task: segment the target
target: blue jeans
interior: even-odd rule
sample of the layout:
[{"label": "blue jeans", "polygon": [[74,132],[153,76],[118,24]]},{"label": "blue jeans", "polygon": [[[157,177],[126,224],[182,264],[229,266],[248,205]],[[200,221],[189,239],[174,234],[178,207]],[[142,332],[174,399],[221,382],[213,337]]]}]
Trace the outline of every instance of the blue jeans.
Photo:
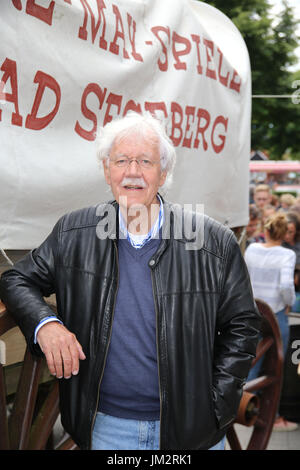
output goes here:
[{"label": "blue jeans", "polygon": [[[111,416],[99,412],[97,413],[92,437],[92,450],[159,450],[160,421],[141,421],[130,419],[124,419]],[[225,444],[225,437],[219,442],[209,450],[224,450]]]},{"label": "blue jeans", "polygon": [[[285,358],[289,343],[289,326],[288,317],[285,313],[285,309],[282,310],[276,313],[276,317],[278,322],[283,344],[283,354]],[[261,365],[262,367],[263,360],[263,356],[251,369],[248,376],[247,381],[253,380],[259,376]]]}]

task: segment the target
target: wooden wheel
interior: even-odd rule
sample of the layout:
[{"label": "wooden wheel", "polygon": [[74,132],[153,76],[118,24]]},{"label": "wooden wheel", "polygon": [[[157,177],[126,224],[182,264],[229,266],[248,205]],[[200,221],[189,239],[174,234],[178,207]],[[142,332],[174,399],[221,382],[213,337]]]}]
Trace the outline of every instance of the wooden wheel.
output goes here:
[{"label": "wooden wheel", "polygon": [[[280,331],[276,317],[271,308],[264,302],[260,300],[256,300],[257,306],[263,318],[261,332],[261,338],[257,346],[256,357],[253,361],[251,368],[253,368],[262,357],[263,362],[258,377],[246,383],[244,387],[244,391],[239,410],[238,416],[235,423],[248,427],[250,436],[244,450],[262,450],[266,449],[271,434],[279,403],[281,390],[283,371],[283,349]],[[236,424],[233,424],[229,429],[226,436],[231,450],[243,450],[242,444],[239,438]]]},{"label": "wooden wheel", "polygon": [[[4,369],[3,365],[0,362],[0,450],[34,450],[53,449],[52,442],[52,431],[59,415],[59,405],[58,382],[56,379],[51,379],[50,384],[47,385],[47,393],[42,393],[42,386],[40,380],[43,369],[46,365],[43,359],[32,356],[27,348],[26,350],[16,392],[14,396],[11,414],[8,415]],[[5,333],[16,326],[10,315],[6,312],[4,304],[0,301],[0,337]],[[61,442],[56,445],[55,449],[60,450],[70,450],[78,448],[69,437],[65,437]]]}]

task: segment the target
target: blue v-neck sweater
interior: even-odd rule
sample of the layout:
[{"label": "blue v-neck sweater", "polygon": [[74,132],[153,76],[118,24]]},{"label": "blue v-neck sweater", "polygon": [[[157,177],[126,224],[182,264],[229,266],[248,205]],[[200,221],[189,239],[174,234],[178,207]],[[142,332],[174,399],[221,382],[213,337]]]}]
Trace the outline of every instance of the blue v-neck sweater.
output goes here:
[{"label": "blue v-neck sweater", "polygon": [[160,415],[160,407],[158,377],[156,341],[156,320],[150,268],[148,263],[152,256],[157,250],[160,240],[152,239],[142,249],[136,249],[132,247],[128,240],[120,239],[118,245],[119,267],[119,285],[115,307],[111,338],[103,377],[100,387],[99,411],[116,417],[141,420],[158,420]]}]

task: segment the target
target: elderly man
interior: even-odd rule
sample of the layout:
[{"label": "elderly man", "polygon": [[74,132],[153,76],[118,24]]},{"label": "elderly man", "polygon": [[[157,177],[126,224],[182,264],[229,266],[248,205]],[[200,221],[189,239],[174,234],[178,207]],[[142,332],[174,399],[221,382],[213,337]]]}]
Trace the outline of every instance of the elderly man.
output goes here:
[{"label": "elderly man", "polygon": [[[2,275],[0,296],[20,326],[33,353],[44,353],[51,373],[60,379],[60,396],[61,418],[64,427],[81,449],[199,449],[222,448],[226,430],[235,418],[245,381],[255,352],[260,318],[254,302],[246,267],[232,231],[206,216],[195,213],[186,217],[183,210],[163,200],[158,189],[166,183],[174,165],[175,155],[174,149],[162,126],[152,117],[133,113],[125,118],[111,122],[98,132],[98,155],[103,164],[105,178],[116,200],[76,211],[62,216],[45,242]],[[58,317],[54,316],[43,298],[56,292]]]}]

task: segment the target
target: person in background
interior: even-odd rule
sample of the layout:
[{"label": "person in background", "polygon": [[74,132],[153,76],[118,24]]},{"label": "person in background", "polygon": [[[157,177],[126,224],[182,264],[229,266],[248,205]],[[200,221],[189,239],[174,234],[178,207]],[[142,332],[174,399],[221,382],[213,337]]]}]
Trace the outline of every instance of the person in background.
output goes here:
[{"label": "person in background", "polygon": [[271,204],[272,196],[271,190],[269,186],[265,184],[260,184],[255,187],[254,194],[254,202],[258,209],[262,210],[266,205]]},{"label": "person in background", "polygon": [[275,194],[272,194],[271,196],[271,200],[270,204],[275,207],[275,208],[277,211],[280,205],[279,201],[279,197]]},{"label": "person in background", "polygon": [[257,227],[257,230],[254,235],[257,239],[257,241],[264,241],[264,210],[266,207],[270,207],[272,199],[272,192],[270,188],[267,184],[260,184],[255,187],[254,194],[254,202],[259,212],[259,217],[260,221]]},{"label": "person in background", "polygon": [[254,204],[250,204],[249,207],[249,220],[248,224],[246,228],[246,247],[251,243],[260,241],[264,241],[257,236],[254,235],[257,233],[259,224],[260,224],[260,214],[257,208]]},{"label": "person in background", "polygon": [[257,228],[254,234],[254,238],[256,242],[265,242],[264,226],[266,221],[270,216],[276,212],[276,208],[272,205],[271,204],[267,204],[259,211],[258,212],[259,222],[258,220]]},{"label": "person in background", "polygon": [[262,210],[262,214],[263,228],[267,219],[276,212],[276,208],[271,204],[266,204]]},{"label": "person in background", "polygon": [[294,280],[296,292],[296,300],[291,309],[293,312],[300,313],[300,219],[300,214],[289,210],[287,214],[288,228],[284,239],[282,243],[282,246],[294,251],[296,255],[296,266],[294,276]]},{"label": "person in background", "polygon": [[[296,254],[291,250],[282,246],[283,241],[288,229],[288,220],[286,214],[281,212],[277,212],[268,218],[265,224],[265,243],[253,243],[245,250],[245,259],[248,269],[253,290],[254,298],[263,300],[271,307],[277,318],[282,338],[284,355],[286,354],[289,342],[289,332],[288,313],[295,301],[294,273],[296,261]],[[290,431],[297,428],[297,424],[285,420],[284,417],[278,416],[275,421],[273,429],[276,431]],[[262,358],[251,370],[248,377],[248,381],[256,378],[259,374],[262,363]]]},{"label": "person in background", "polygon": [[282,243],[282,246],[293,250],[296,254],[296,265],[300,264],[300,222],[299,215],[295,212],[290,211],[286,214],[287,216],[288,226],[286,234]]},{"label": "person in background", "polygon": [[261,211],[261,216],[260,237],[264,242],[265,240],[264,229],[267,219],[276,212],[276,208],[271,204],[268,204],[264,206]]},{"label": "person in background", "polygon": [[292,205],[289,210],[289,212],[297,213],[298,216],[300,216],[300,202],[297,202],[296,200],[296,204]]},{"label": "person in background", "polygon": [[290,209],[291,206],[295,205],[296,201],[296,198],[291,194],[282,194],[279,199],[280,203],[280,209],[286,212]]}]

